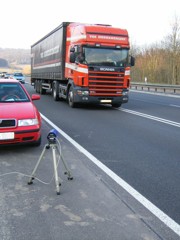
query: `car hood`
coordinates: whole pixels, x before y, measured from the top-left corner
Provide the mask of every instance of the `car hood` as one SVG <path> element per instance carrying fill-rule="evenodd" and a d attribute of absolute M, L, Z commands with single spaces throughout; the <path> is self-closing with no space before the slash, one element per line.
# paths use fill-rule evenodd
<path fill-rule="evenodd" d="M 36 109 L 34 105 L 30 102 L 22 103 L 18 103 L 12 102 L 14 103 L 0 103 L 0 119 L 12 118 L 19 119 L 35 118 L 36 116 Z"/>

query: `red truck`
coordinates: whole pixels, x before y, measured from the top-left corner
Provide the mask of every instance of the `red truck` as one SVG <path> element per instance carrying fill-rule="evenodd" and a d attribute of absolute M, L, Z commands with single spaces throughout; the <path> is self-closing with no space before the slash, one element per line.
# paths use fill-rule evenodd
<path fill-rule="evenodd" d="M 31 83 L 34 87 L 37 93 L 44 94 L 48 91 L 51 91 L 55 101 L 66 99 L 71 107 L 75 107 L 79 104 L 85 103 L 104 104 L 110 104 L 114 107 L 119 107 L 124 103 L 128 103 L 128 94 L 130 82 L 130 67 L 135 65 L 135 58 L 129 55 L 130 44 L 127 30 L 113 27 L 109 25 L 95 24 L 88 24 L 69 22 L 63 22 L 56 28 L 37 42 L 31 46 Z"/>

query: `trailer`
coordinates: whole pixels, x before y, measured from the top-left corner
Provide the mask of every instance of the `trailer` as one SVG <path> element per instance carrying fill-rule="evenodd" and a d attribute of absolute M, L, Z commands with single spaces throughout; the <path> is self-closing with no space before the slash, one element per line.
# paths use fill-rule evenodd
<path fill-rule="evenodd" d="M 55 101 L 61 100 L 65 100 L 69 103 L 70 107 L 75 107 L 80 104 L 110 104 L 114 107 L 119 107 L 124 103 L 128 103 L 128 95 L 130 83 L 130 67 L 135 65 L 135 58 L 129 55 L 130 46 L 129 42 L 129 38 L 127 30 L 119 28 L 115 28 L 109 25 L 76 23 L 72 22 L 63 22 L 56 28 L 41 39 L 31 46 L 31 83 L 34 87 L 36 92 L 42 94 L 46 94 L 46 92 L 50 91 Z"/>

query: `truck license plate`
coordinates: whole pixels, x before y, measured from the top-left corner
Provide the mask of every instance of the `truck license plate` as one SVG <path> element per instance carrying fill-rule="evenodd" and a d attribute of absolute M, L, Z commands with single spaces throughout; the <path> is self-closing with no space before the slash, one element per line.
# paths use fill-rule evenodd
<path fill-rule="evenodd" d="M 111 100 L 100 100 L 101 103 L 111 103 L 113 101 Z"/>

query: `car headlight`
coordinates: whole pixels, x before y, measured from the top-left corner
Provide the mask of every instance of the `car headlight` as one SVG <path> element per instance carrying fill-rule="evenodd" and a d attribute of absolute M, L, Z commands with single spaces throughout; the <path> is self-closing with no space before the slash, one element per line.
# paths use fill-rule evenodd
<path fill-rule="evenodd" d="M 39 123 L 38 119 L 36 118 L 34 119 L 26 119 L 18 120 L 18 126 L 27 126 L 38 125 Z"/>

